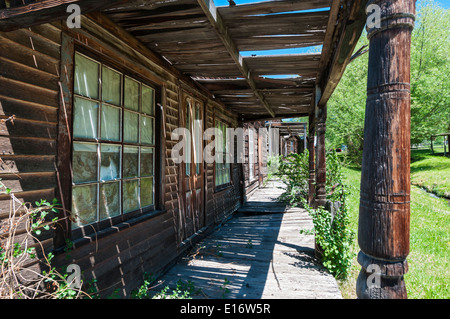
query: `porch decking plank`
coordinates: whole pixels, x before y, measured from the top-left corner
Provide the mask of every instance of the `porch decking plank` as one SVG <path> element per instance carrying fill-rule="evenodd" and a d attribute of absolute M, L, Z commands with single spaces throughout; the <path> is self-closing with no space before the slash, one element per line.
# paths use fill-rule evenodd
<path fill-rule="evenodd" d="M 196 292 L 192 297 L 202 299 L 318 299 L 342 299 L 335 279 L 314 259 L 314 236 L 299 234 L 301 229 L 312 229 L 312 221 L 307 212 L 299 208 L 292 208 L 275 201 L 283 191 L 281 182 L 275 181 L 256 191 L 243 208 L 239 210 L 234 217 L 194 247 L 190 254 L 184 258 L 160 278 L 162 284 L 154 290 L 168 286 L 174 289 L 180 279 L 184 284 L 191 280 Z M 261 210 L 265 202 L 268 209 Z M 255 208 L 249 213 L 248 207 Z"/>

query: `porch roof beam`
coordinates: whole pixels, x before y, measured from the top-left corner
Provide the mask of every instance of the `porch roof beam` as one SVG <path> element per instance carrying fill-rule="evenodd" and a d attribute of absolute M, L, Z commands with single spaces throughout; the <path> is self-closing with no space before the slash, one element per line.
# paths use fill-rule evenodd
<path fill-rule="evenodd" d="M 214 4 L 213 0 L 198 0 L 198 2 L 208 19 L 222 41 L 227 50 L 241 72 L 246 81 L 255 95 L 264 107 L 272 117 L 275 117 L 275 113 L 272 108 L 261 93 L 257 88 L 255 81 L 253 79 L 253 75 L 244 60 L 240 54 L 238 49 L 233 40 L 229 34 L 220 14 Z"/>
<path fill-rule="evenodd" d="M 72 4 L 76 4 L 80 6 L 81 11 L 83 14 L 104 9 L 113 5 L 129 2 L 129 0 L 43 0 L 36 2 L 27 4 L 20 6 L 8 8 L 2 8 L 0 11 L 0 31 L 11 31 L 40 24 L 63 19 L 67 19 L 70 15 L 67 11 L 67 7 Z"/>
<path fill-rule="evenodd" d="M 351 4 L 346 7 L 344 13 L 339 15 L 340 8 L 339 1 L 334 1 L 330 11 L 329 26 L 334 25 L 338 22 L 339 29 L 335 35 L 328 34 L 326 37 L 323 50 L 324 50 L 321 63 L 321 68 L 317 84 L 319 89 L 317 99 L 317 104 L 320 108 L 324 107 L 336 88 L 351 58 L 366 22 L 366 14 L 365 10 L 368 0 L 353 0 Z M 332 50 L 335 45 L 336 49 Z"/>

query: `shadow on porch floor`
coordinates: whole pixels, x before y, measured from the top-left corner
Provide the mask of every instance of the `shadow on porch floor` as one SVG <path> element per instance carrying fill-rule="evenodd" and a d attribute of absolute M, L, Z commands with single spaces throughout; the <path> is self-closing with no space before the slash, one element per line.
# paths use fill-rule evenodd
<path fill-rule="evenodd" d="M 225 299 L 309 299 L 318 298 L 323 299 L 342 298 L 334 277 L 326 272 L 314 259 L 314 236 L 300 234 L 300 229 L 312 229 L 312 221 L 307 212 L 299 208 L 290 208 L 275 200 L 282 192 L 279 182 L 274 181 L 257 191 L 241 209 L 225 224 L 194 247 L 193 251 L 161 277 L 162 283 L 156 290 L 168 286 L 174 289 L 180 279 L 184 283 L 192 282 L 195 293 L 192 298 Z"/>

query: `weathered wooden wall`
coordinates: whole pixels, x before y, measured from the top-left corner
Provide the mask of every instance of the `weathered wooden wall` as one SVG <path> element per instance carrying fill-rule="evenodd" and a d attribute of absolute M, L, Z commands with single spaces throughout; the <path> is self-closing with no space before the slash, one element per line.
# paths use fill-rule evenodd
<path fill-rule="evenodd" d="M 7 121 L 0 124 L 0 178 L 5 186 L 11 189 L 15 196 L 23 202 L 34 202 L 43 199 L 51 200 L 55 197 L 57 186 L 56 172 L 57 128 L 59 100 L 59 86 L 60 30 L 50 25 L 46 24 L 16 31 L 11 33 L 0 33 L 0 118 Z M 8 219 L 12 202 L 8 194 L 0 194 L 0 235 L 8 234 Z M 53 248 L 53 231 L 48 231 L 39 236 L 45 251 L 49 253 Z M 30 260 L 24 265 L 35 271 L 40 271 L 40 264 L 35 260 Z M 18 240 L 25 237 L 25 225 L 21 225 L 15 235 Z M 40 250 L 36 240 L 28 243 L 36 248 L 39 254 Z M 14 116 L 14 120 L 6 120 Z"/>
<path fill-rule="evenodd" d="M 63 111 L 60 87 L 61 41 L 63 32 L 77 44 L 106 57 L 110 52 L 119 58 L 115 62 L 132 69 L 159 86 L 161 94 L 162 122 L 162 150 L 163 158 L 161 162 L 161 189 L 163 193 L 159 202 L 160 210 L 159 214 L 143 214 L 87 236 L 70 238 L 74 247 L 67 253 L 61 249 L 55 259 L 55 265 L 59 266 L 74 263 L 81 267 L 85 280 L 96 279 L 98 288 L 104 297 L 118 289 L 122 295 L 129 296 L 132 289 L 141 283 L 143 272 L 159 275 L 187 248 L 182 247 L 180 232 L 184 207 L 180 203 L 179 175 L 180 167 L 171 160 L 171 150 L 178 141 L 171 141 L 171 132 L 180 125 L 180 87 L 186 86 L 206 103 L 206 127 L 214 127 L 213 119 L 215 113 L 227 118 L 233 127 L 238 127 L 237 116 L 227 111 L 204 91 L 194 85 L 190 79 L 182 75 L 112 23 L 100 16 L 82 17 L 82 29 L 67 29 L 60 22 L 0 34 L 0 107 L 2 119 L 15 115 L 14 124 L 7 122 L 0 127 L 0 140 L 2 164 L 0 168 L 0 178 L 20 199 L 33 202 L 42 199 L 52 200 L 55 196 L 70 198 L 70 189 L 60 189 L 57 176 L 67 176 L 66 172 L 58 172 L 58 131 L 58 119 Z M 242 165 L 232 165 L 232 184 L 218 193 L 214 189 L 214 164 L 205 164 L 205 197 L 206 228 L 210 228 L 227 218 L 240 207 Z M 0 195 L 0 219 L 5 220 L 9 212 L 9 196 Z M 49 250 L 53 249 L 53 233 L 44 238 Z"/>

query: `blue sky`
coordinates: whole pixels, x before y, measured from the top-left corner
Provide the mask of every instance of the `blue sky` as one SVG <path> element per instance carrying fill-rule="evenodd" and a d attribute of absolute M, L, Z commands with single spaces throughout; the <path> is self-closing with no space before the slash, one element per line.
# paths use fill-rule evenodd
<path fill-rule="evenodd" d="M 450 7 L 450 0 L 439 0 L 441 1 L 437 1 L 440 5 L 441 6 L 446 9 L 449 9 Z"/>

